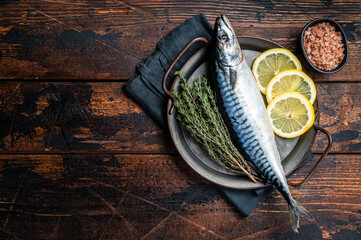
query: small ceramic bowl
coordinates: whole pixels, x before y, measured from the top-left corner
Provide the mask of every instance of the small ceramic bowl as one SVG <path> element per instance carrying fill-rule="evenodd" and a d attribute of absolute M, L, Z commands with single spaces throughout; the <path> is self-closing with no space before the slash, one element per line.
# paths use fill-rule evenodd
<path fill-rule="evenodd" d="M 330 74 L 335 73 L 339 71 L 346 65 L 348 58 L 348 48 L 347 39 L 345 34 L 341 26 L 335 21 L 331 19 L 327 18 L 319 18 L 309 22 L 303 29 L 301 35 L 301 46 L 303 54 L 306 60 L 311 67 L 318 72 L 326 74 Z M 335 27 L 336 31 L 341 32 L 342 38 L 342 42 L 344 45 L 345 50 L 344 51 L 345 56 L 339 65 L 334 69 L 330 71 L 328 71 L 322 70 L 318 68 L 312 63 L 308 57 L 308 56 L 304 47 L 304 34 L 307 29 L 312 26 L 317 25 L 315 24 L 320 23 L 323 22 L 327 22 L 331 24 L 331 25 Z"/>

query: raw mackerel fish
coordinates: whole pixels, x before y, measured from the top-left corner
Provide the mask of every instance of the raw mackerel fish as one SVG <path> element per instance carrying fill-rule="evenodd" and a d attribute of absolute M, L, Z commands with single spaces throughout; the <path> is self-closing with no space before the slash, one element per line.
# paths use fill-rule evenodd
<path fill-rule="evenodd" d="M 276 145 L 275 136 L 272 130 L 271 122 L 266 109 L 261 93 L 258 88 L 256 81 L 252 72 L 245 61 L 235 33 L 229 21 L 224 15 L 216 19 L 212 37 L 211 56 L 212 75 L 216 78 L 215 83 L 218 87 L 218 91 L 222 99 L 224 110 L 232 128 L 238 139 L 247 157 L 261 174 L 264 179 L 275 187 L 283 196 L 287 200 L 292 227 L 295 232 L 298 232 L 299 224 L 299 216 L 302 216 L 309 220 L 314 220 L 311 214 L 295 200 L 293 198 L 290 192 L 281 163 L 281 159 Z"/>

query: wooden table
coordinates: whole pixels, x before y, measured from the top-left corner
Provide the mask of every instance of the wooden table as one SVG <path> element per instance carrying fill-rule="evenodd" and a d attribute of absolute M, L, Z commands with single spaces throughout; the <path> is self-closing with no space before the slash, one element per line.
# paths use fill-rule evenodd
<path fill-rule="evenodd" d="M 361 1 L 355 1 L 200 1 L 136 1 L 9 0 L 0 2 L 0 127 L 0 239 L 265 239 L 361 239 L 361 143 L 360 139 L 361 95 Z M 166 34 L 185 20 L 199 13 L 204 13 L 212 24 L 217 16 L 226 12 L 238 35 L 256 36 L 272 40 L 290 49 L 305 63 L 298 46 L 299 35 L 304 25 L 313 18 L 331 17 L 343 25 L 348 38 L 350 57 L 347 65 L 341 72 L 330 75 L 320 75 L 306 68 L 316 83 L 320 108 L 320 125 L 332 133 L 335 145 L 312 179 L 300 189 L 292 189 L 293 196 L 302 203 L 316 218 L 315 222 L 302 221 L 299 235 L 292 233 L 285 200 L 275 191 L 247 218 L 242 217 L 215 186 L 196 174 L 179 156 L 167 132 L 162 131 L 140 108 L 123 94 L 122 86 L 134 74 L 136 64 L 153 51 L 157 42 Z M 317 157 L 291 178 L 296 181 L 306 174 L 327 145 L 326 137 L 320 134 L 312 149 Z"/>

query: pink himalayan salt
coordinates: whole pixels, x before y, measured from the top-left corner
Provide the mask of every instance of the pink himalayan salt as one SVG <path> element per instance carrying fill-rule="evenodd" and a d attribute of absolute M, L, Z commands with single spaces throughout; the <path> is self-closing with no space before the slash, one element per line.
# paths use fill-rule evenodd
<path fill-rule="evenodd" d="M 336 31 L 334 26 L 327 22 L 322 22 L 310 27 L 305 31 L 304 36 L 304 47 L 306 51 L 308 57 L 313 64 L 318 68 L 325 71 L 330 71 L 335 69 L 341 62 L 345 58 L 344 52 L 345 48 L 342 42 L 342 36 L 340 32 Z"/>

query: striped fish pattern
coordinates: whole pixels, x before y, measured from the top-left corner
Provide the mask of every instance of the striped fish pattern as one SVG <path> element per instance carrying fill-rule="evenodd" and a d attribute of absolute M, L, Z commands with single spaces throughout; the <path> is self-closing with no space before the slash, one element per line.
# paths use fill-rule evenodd
<path fill-rule="evenodd" d="M 247 109 L 247 105 L 241 96 L 237 95 L 232 86 L 224 74 L 220 74 L 218 77 L 218 85 L 219 91 L 222 97 L 224 107 L 233 129 L 242 145 L 242 146 L 249 158 L 253 160 L 253 163 L 269 182 L 282 189 L 282 192 L 287 192 L 287 190 L 278 178 L 273 170 L 271 165 L 267 158 L 267 154 L 261 144 L 272 144 L 273 142 L 264 143 L 256 134 L 254 130 L 256 121 L 252 121 L 248 116 L 247 111 L 253 111 L 256 109 Z M 222 72 L 219 65 L 216 65 L 217 72 Z M 251 70 L 244 64 L 240 65 L 246 68 L 244 71 Z M 274 142 L 272 149 L 276 148 L 276 143 Z M 251 75 L 250 71 L 247 75 Z M 263 100 L 259 104 L 263 104 Z M 269 133 L 273 136 L 272 132 Z"/>
<path fill-rule="evenodd" d="M 297 233 L 299 226 L 299 216 L 303 216 L 309 220 L 313 220 L 312 215 L 293 198 L 290 192 L 281 163 L 281 159 L 277 147 L 270 119 L 267 113 L 263 98 L 259 90 L 253 74 L 243 57 L 239 44 L 233 29 L 225 16 L 220 16 L 216 21 L 212 38 L 212 44 L 211 55 L 213 70 L 226 114 L 231 124 L 231 126 L 249 159 L 262 175 L 265 180 L 275 186 L 287 201 L 292 228 Z"/>

